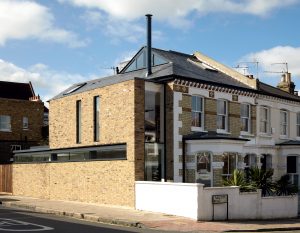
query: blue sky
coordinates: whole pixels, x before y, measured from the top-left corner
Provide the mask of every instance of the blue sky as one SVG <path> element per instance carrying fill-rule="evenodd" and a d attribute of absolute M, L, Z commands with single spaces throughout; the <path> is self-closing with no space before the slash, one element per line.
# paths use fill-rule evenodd
<path fill-rule="evenodd" d="M 249 66 L 248 70 L 240 71 L 257 74 L 254 63 L 240 63 L 244 61 L 248 62 L 259 61 L 259 79 L 275 86 L 279 82 L 280 74 L 276 73 L 267 73 L 263 71 L 285 71 L 285 65 L 270 65 L 273 63 L 288 62 L 288 67 L 296 84 L 296 89 L 300 89 L 300 0 L 143 0 L 9 0 L 0 0 L 0 80 L 7 81 L 27 82 L 32 81 L 36 92 L 40 94 L 45 101 L 73 83 L 109 75 L 113 73 L 110 67 L 116 66 L 119 62 L 128 59 L 146 43 L 145 24 L 145 13 L 153 13 L 153 46 L 162 49 L 179 51 L 190 54 L 195 51 L 199 51 L 231 67 L 238 66 Z"/>

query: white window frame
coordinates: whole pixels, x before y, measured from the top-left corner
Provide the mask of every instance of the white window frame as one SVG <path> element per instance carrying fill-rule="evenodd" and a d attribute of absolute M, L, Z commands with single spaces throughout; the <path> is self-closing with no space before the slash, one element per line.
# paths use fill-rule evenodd
<path fill-rule="evenodd" d="M 220 133 L 228 133 L 228 101 L 224 99 L 218 99 L 217 102 L 217 132 Z M 226 109 L 225 113 L 219 113 L 218 110 L 218 105 L 220 101 L 221 103 L 221 101 L 225 103 L 225 111 Z M 219 116 L 225 117 L 225 129 L 223 129 L 219 128 L 219 123 L 218 125 L 219 120 Z"/>
<path fill-rule="evenodd" d="M 222 161 L 223 163 L 224 161 L 224 167 L 225 165 L 224 157 L 225 157 L 227 153 L 228 155 L 228 169 L 227 169 L 230 173 L 230 164 L 229 160 L 230 162 L 229 158 L 230 154 L 234 154 L 235 165 L 235 169 L 234 167 L 233 171 L 236 169 L 238 169 L 238 153 L 236 152 L 224 152 L 222 156 L 223 156 Z M 229 173 L 226 174 L 224 172 L 223 174 L 224 168 L 223 166 L 222 173 L 222 177 L 226 177 L 227 179 L 233 175 Z"/>
<path fill-rule="evenodd" d="M 299 111 L 296 115 L 296 136 L 299 137 L 300 137 L 300 113 Z"/>
<path fill-rule="evenodd" d="M 7 115 L 0 115 L 0 131 L 7 132 L 11 132 L 11 116 Z"/>
<path fill-rule="evenodd" d="M 29 128 L 29 121 L 28 117 L 23 117 L 22 123 L 23 125 L 23 129 L 25 129 L 25 130 Z"/>
<path fill-rule="evenodd" d="M 260 117 L 259 132 L 265 134 L 270 134 L 270 108 L 266 106 L 261 106 L 260 109 Z M 262 118 L 262 112 L 263 108 L 265 110 L 267 110 L 267 115 L 265 119 Z M 266 130 L 264 131 L 262 131 L 262 123 L 266 123 Z"/>
<path fill-rule="evenodd" d="M 289 112 L 287 110 L 283 109 L 281 109 L 280 112 L 280 136 L 287 137 L 288 137 L 289 133 Z M 286 121 L 284 122 L 283 123 L 282 119 L 281 115 L 284 114 L 287 116 L 285 117 Z M 283 133 L 284 129 L 285 127 L 285 133 Z"/>
<path fill-rule="evenodd" d="M 241 129 L 241 132 L 249 134 L 251 133 L 251 104 L 245 103 L 241 103 L 241 115 L 240 113 L 241 121 L 241 128 L 242 126 L 242 120 L 245 119 L 248 121 L 248 131 L 243 131 L 245 130 Z M 248 112 L 248 116 L 242 116 L 242 105 L 247 105 L 249 108 Z"/>
<path fill-rule="evenodd" d="M 192 115 L 194 114 L 192 113 L 197 113 L 199 114 L 200 112 L 201 116 L 201 125 L 198 126 L 194 125 L 193 126 L 193 121 L 191 123 L 192 132 L 193 131 L 204 131 L 204 97 L 196 95 L 192 95 L 192 100 L 191 100 L 192 102 L 190 103 L 193 103 L 193 99 L 194 98 L 196 98 L 196 100 L 201 100 L 201 105 L 202 109 L 193 109 L 193 104 L 192 105 L 192 107 L 191 111 Z M 193 118 L 192 116 L 192 120 L 194 119 Z"/>
<path fill-rule="evenodd" d="M 247 153 L 244 158 L 245 168 L 249 168 L 256 167 L 257 165 L 257 160 L 258 162 L 257 155 L 253 153 Z M 245 161 L 246 159 L 247 157 L 247 161 Z"/>

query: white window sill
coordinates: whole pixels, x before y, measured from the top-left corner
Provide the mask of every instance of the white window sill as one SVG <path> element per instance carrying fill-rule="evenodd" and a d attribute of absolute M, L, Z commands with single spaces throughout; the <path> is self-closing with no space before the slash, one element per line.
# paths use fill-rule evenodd
<path fill-rule="evenodd" d="M 23 128 L 24 131 L 28 131 L 30 129 L 28 128 Z"/>
<path fill-rule="evenodd" d="M 258 136 L 261 137 L 268 138 L 272 138 L 272 135 L 267 133 L 259 133 Z"/>
<path fill-rule="evenodd" d="M 202 132 L 209 132 L 207 131 L 206 131 L 202 128 L 204 127 L 196 127 L 192 126 L 191 129 L 191 131 Z"/>
<path fill-rule="evenodd" d="M 240 136 L 245 137 L 255 137 L 255 135 L 245 131 L 240 131 Z"/>
<path fill-rule="evenodd" d="M 232 133 L 227 131 L 226 130 L 218 129 L 217 129 L 217 133 L 223 134 L 227 134 L 229 135 Z"/>
<path fill-rule="evenodd" d="M 5 129 L 0 129 L 0 132 L 13 132 L 11 130 Z"/>

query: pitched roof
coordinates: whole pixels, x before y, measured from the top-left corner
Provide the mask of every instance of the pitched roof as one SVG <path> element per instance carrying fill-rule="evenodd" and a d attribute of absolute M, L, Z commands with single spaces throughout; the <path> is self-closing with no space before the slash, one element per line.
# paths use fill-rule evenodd
<path fill-rule="evenodd" d="M 226 74 L 218 69 L 200 61 L 196 56 L 182 53 L 170 50 L 170 51 L 154 48 L 152 48 L 152 51 L 160 56 L 167 61 L 166 63 L 152 67 L 152 74 L 146 77 L 147 69 L 145 68 L 128 72 L 124 72 L 131 63 L 146 47 L 142 47 L 132 59 L 125 68 L 122 69 L 120 74 L 88 81 L 84 83 L 74 84 L 64 91 L 51 99 L 52 100 L 64 97 L 68 95 L 76 94 L 90 90 L 134 79 L 135 78 L 141 78 L 146 80 L 161 81 L 167 78 L 174 78 L 178 77 L 221 86 L 225 86 L 233 88 L 244 89 L 258 93 L 300 102 L 300 97 L 283 91 L 257 80 L 257 90 L 248 85 Z M 217 64 L 218 62 L 211 60 Z"/>
<path fill-rule="evenodd" d="M 276 97 L 290 100 L 300 102 L 300 97 L 296 95 L 286 92 L 280 89 L 267 84 L 262 82 L 259 82 L 258 89 L 259 93 L 262 94 Z"/>
<path fill-rule="evenodd" d="M 14 99 L 25 100 L 29 100 L 29 98 L 35 96 L 35 95 L 34 91 L 30 82 L 28 83 L 22 83 L 12 82 L 0 81 L 0 98 Z"/>
<path fill-rule="evenodd" d="M 158 81 L 163 79 L 167 77 L 178 77 L 187 78 L 203 82 L 214 83 L 215 85 L 237 87 L 235 88 L 251 89 L 250 87 L 217 70 L 205 66 L 200 62 L 192 55 L 190 55 L 173 51 L 169 51 L 153 48 L 152 47 L 152 51 L 156 53 L 163 58 L 169 62 L 159 65 L 152 67 L 152 74 L 146 78 L 147 69 L 142 69 L 129 72 L 125 73 L 125 72 L 115 75 L 103 78 L 101 78 L 85 82 L 80 88 L 76 89 L 76 86 L 80 86 L 82 84 L 75 84 L 61 93 L 51 99 L 52 100 L 64 97 L 65 96 L 79 93 L 124 81 L 127 81 L 136 78 L 142 78 L 148 80 L 154 80 Z M 143 47 L 137 54 L 142 51 L 145 47 Z"/>

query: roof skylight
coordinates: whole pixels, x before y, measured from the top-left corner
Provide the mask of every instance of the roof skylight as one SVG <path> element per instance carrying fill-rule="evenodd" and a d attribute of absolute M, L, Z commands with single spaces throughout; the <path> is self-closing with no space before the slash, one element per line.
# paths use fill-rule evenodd
<path fill-rule="evenodd" d="M 80 84 L 79 84 L 75 86 L 70 89 L 65 93 L 63 94 L 67 95 L 76 91 L 85 85 L 86 85 L 86 83 L 82 83 Z"/>

